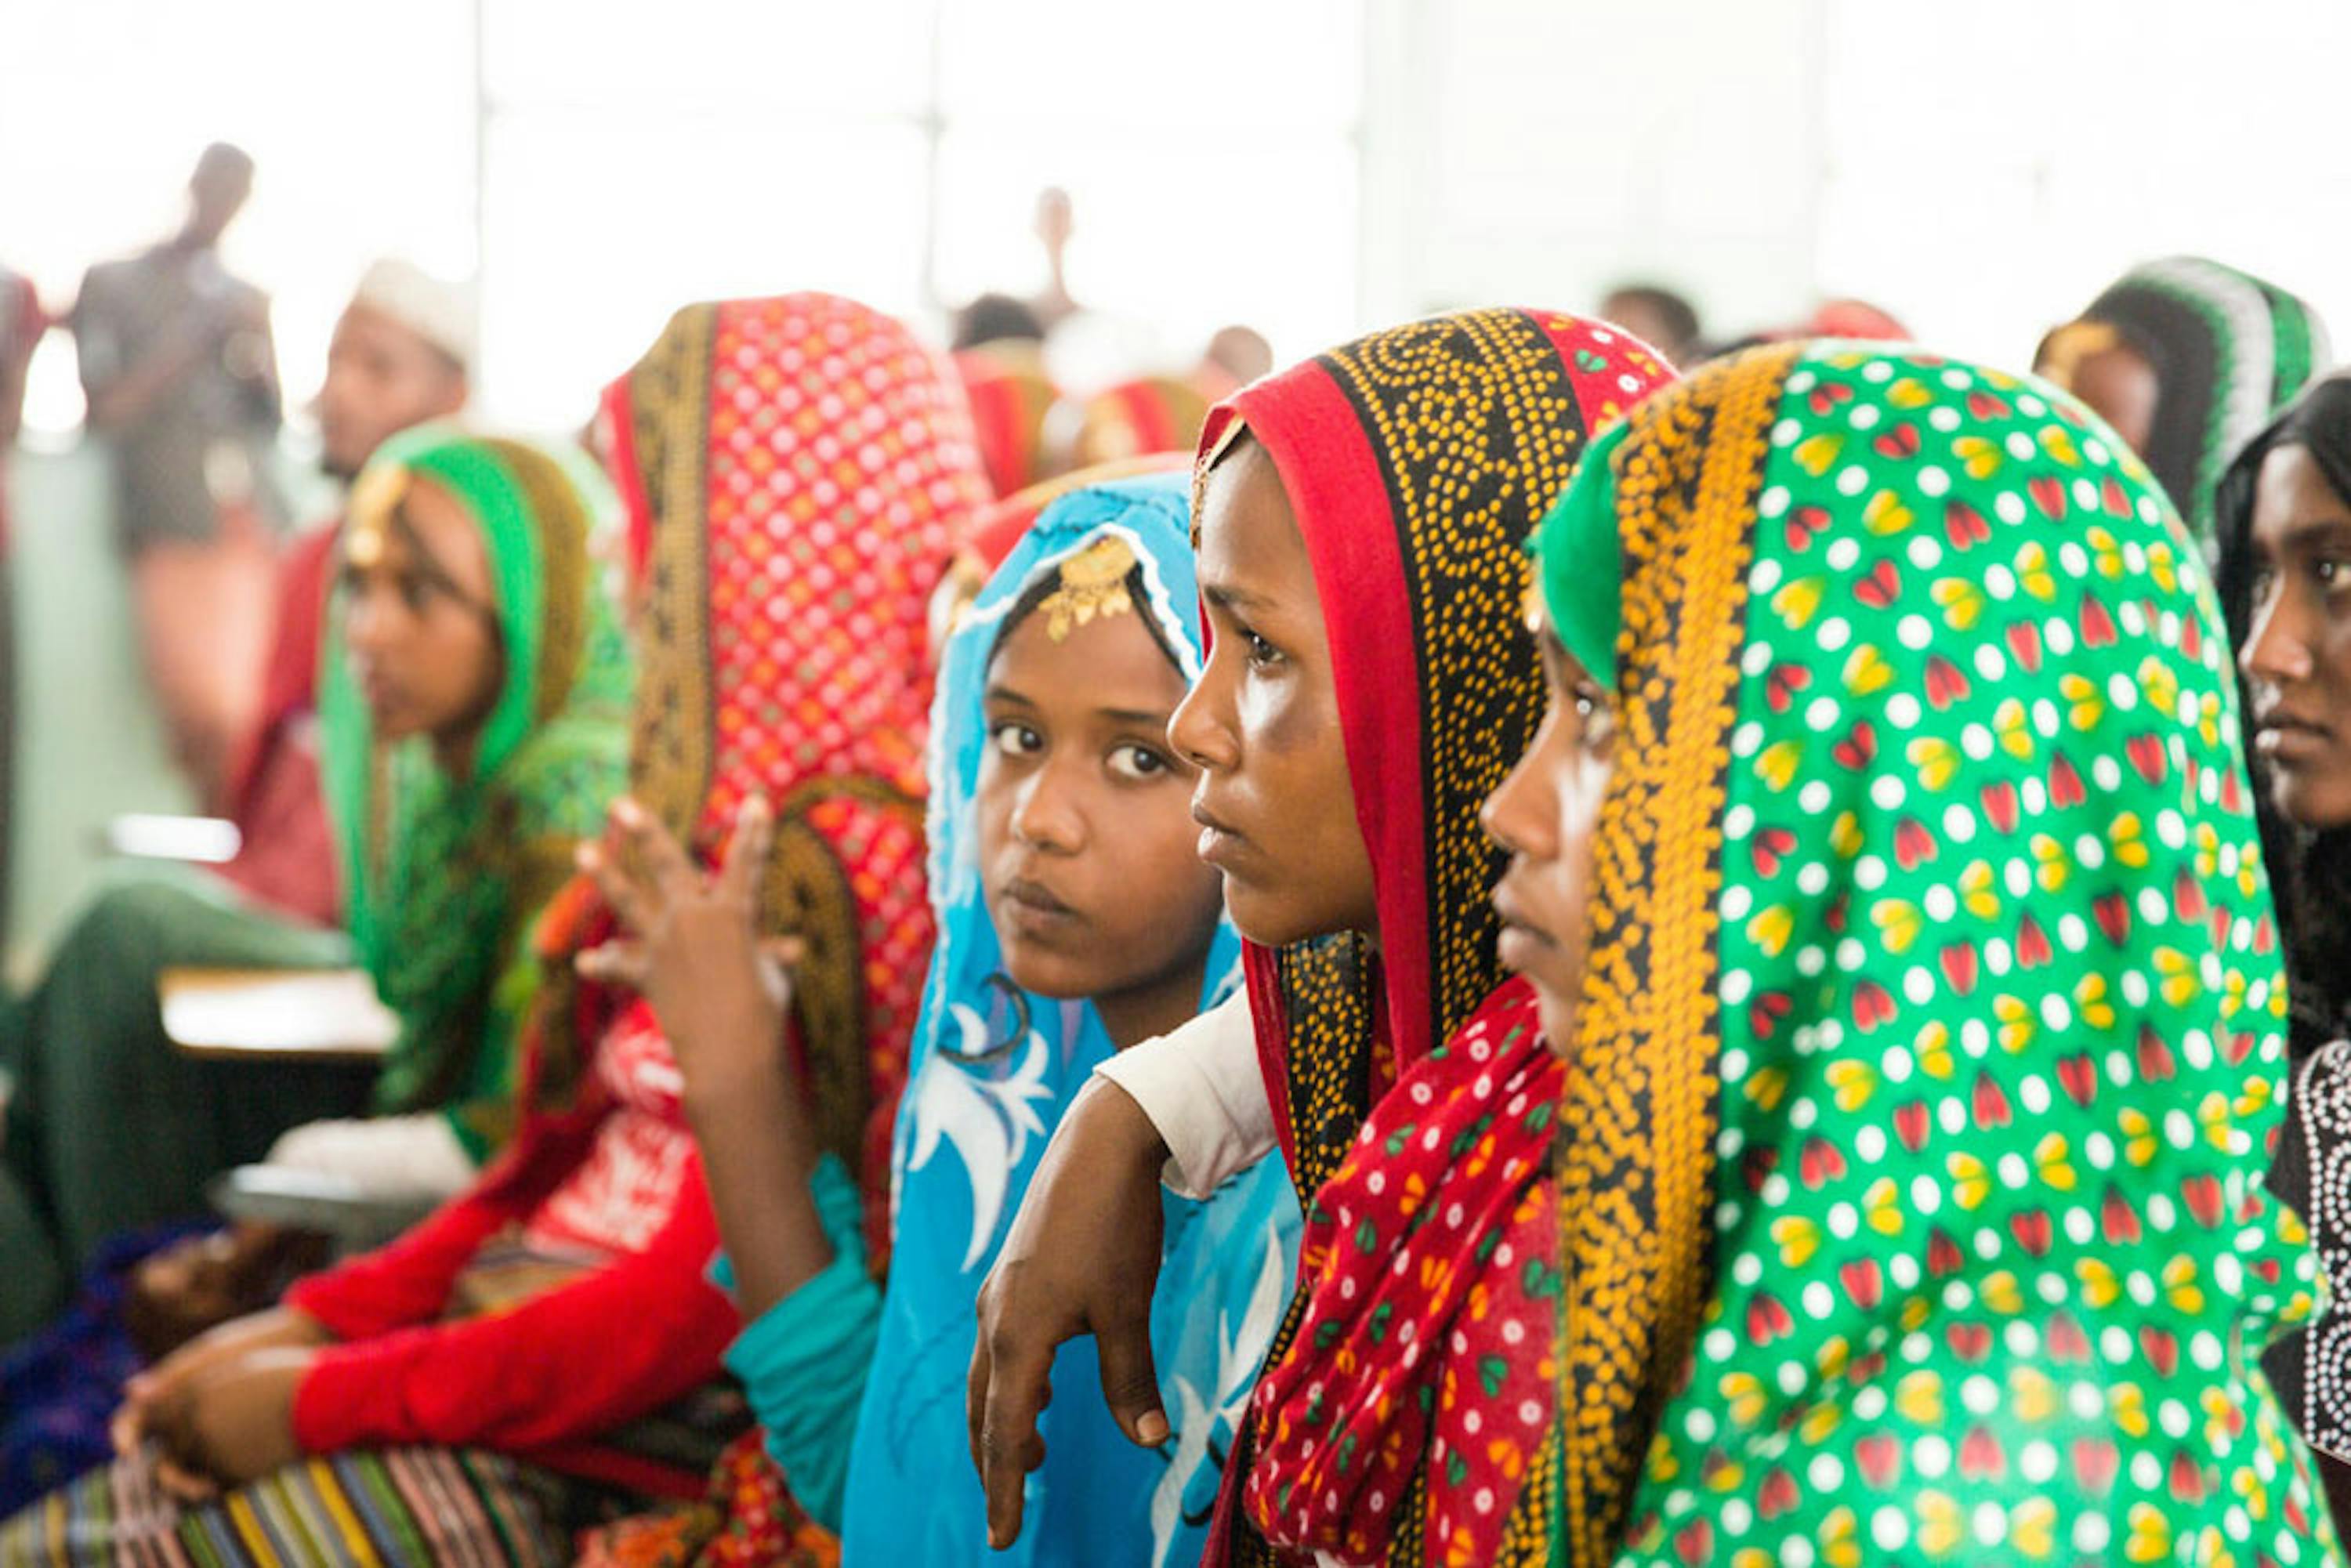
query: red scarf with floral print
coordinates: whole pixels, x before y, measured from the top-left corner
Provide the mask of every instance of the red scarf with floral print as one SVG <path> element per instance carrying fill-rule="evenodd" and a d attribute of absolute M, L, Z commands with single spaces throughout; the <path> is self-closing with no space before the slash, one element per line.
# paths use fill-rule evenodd
<path fill-rule="evenodd" d="M 1552 1351 L 1560 1289 L 1550 1154 L 1562 1067 L 1541 1040 L 1533 990 L 1516 979 L 1498 989 L 1447 1045 L 1414 1065 L 1371 1114 L 1350 1153 L 1311 1206 L 1301 1246 L 1301 1281 L 1311 1301 L 1287 1353 L 1259 1381 L 1256 1414 L 1267 1437 L 1247 1481 L 1243 1502 L 1251 1521 L 1277 1547 L 1326 1553 L 1343 1562 L 1493 1563 L 1555 1406 Z"/>

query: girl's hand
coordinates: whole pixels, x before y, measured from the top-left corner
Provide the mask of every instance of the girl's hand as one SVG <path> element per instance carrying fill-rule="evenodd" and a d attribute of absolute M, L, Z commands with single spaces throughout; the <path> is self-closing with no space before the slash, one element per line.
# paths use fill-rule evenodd
<path fill-rule="evenodd" d="M 183 1501 L 202 1501 L 220 1488 L 234 1488 L 264 1477 L 301 1458 L 294 1435 L 293 1410 L 297 1393 L 318 1352 L 313 1347 L 278 1346 L 254 1350 L 228 1362 L 214 1364 L 153 1407 L 153 1433 L 166 1461 L 158 1468 L 158 1481 Z"/>
<path fill-rule="evenodd" d="M 578 862 L 591 877 L 629 936 L 578 956 L 577 968 L 587 978 L 631 987 L 646 998 L 661 1023 L 690 1088 L 735 1082 L 751 1074 L 771 1074 L 781 1059 L 783 1025 L 792 998 L 788 967 L 799 954 L 794 940 L 762 942 L 756 932 L 758 884 L 773 842 L 773 820 L 765 801 L 753 796 L 738 809 L 734 832 L 716 872 L 703 873 L 664 826 L 632 799 L 614 803 L 604 840 L 580 847 Z"/>

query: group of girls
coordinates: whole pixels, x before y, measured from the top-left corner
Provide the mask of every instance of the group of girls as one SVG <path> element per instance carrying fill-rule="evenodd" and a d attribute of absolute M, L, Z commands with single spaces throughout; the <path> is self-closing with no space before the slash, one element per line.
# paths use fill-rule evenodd
<path fill-rule="evenodd" d="M 2330 895 L 2351 786 L 2351 655 L 2335 565 L 2351 558 L 2351 382 L 2321 382 L 2266 429 L 2325 353 L 2297 303 L 2210 263 L 2137 273 L 2043 348 L 2048 381 L 1884 343 L 1771 342 L 1687 374 L 1605 321 L 1547 310 L 1470 309 L 1371 334 L 1237 391 L 1207 415 L 1196 454 L 1083 472 L 992 504 L 954 372 L 898 322 L 810 294 L 691 307 L 606 395 L 599 432 L 622 519 L 601 539 L 577 475 L 528 444 L 429 428 L 381 452 L 354 488 L 329 615 L 323 713 L 354 936 L 406 1027 L 378 1105 L 447 1115 L 482 1173 L 418 1228 L 194 1340 L 133 1379 L 113 1426 L 117 1458 L 0 1525 L 0 1562 L 1215 1563 L 2335 1562 L 2317 1444 L 2351 1447 L 2351 1399 L 2319 1260 L 2351 1262 L 2351 1080 Z M 2168 432 L 2228 449 L 2179 460 Z"/>

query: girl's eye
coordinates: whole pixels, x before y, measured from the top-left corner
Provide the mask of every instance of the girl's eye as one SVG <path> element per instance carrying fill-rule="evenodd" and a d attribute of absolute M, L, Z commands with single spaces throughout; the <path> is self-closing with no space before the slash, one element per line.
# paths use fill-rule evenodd
<path fill-rule="evenodd" d="M 1003 755 L 1017 757 L 1031 754 L 1042 748 L 1042 738 L 1032 728 L 1016 722 L 1007 721 L 997 725 L 990 730 L 991 741 Z"/>
<path fill-rule="evenodd" d="M 2321 558 L 2314 563 L 2314 572 L 2321 585 L 2331 588 L 2351 580 L 2351 562 L 2336 558 Z"/>
<path fill-rule="evenodd" d="M 1247 628 L 1240 628 L 1240 634 L 1245 640 L 1249 661 L 1253 665 L 1261 667 L 1273 665 L 1282 658 L 1281 653 L 1263 638 Z"/>
<path fill-rule="evenodd" d="M 1139 744 L 1116 747 L 1111 758 L 1111 771 L 1122 778 L 1140 781 L 1165 776 L 1170 768 L 1169 761 L 1160 753 Z"/>

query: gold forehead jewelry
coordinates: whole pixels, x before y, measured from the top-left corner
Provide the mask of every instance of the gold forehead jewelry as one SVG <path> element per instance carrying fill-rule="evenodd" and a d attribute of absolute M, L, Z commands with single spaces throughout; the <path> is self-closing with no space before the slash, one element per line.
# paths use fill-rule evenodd
<path fill-rule="evenodd" d="M 397 464 L 381 464 L 365 471 L 352 490 L 346 526 L 345 555 L 350 564 L 363 568 L 372 567 L 382 559 L 391 517 L 405 497 L 410 479 L 409 470 Z"/>
<path fill-rule="evenodd" d="M 1137 563 L 1131 547 L 1121 538 L 1107 535 L 1063 561 L 1060 568 L 1060 586 L 1039 606 L 1046 617 L 1047 635 L 1057 643 L 1065 640 L 1071 632 L 1097 619 L 1129 612 L 1134 607 L 1124 579 Z"/>

